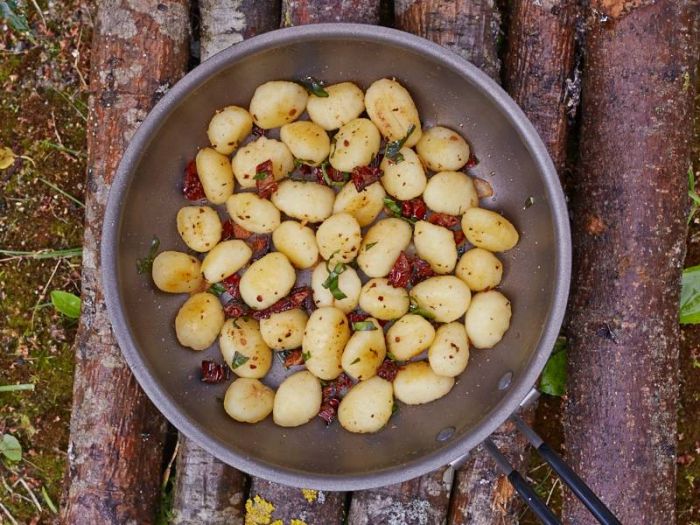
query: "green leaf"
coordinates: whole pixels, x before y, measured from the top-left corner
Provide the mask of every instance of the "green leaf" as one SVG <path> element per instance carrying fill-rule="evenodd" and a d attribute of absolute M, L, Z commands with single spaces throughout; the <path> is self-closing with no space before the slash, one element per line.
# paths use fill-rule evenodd
<path fill-rule="evenodd" d="M 32 43 L 36 42 L 35 36 L 33 34 L 25 16 L 18 13 L 18 8 L 14 0 L 7 0 L 5 1 L 0 1 L 0 16 L 7 21 L 10 28 L 19 33 L 25 34 Z"/>
<path fill-rule="evenodd" d="M 237 351 L 235 351 L 231 364 L 231 368 L 235 370 L 237 368 L 241 366 L 247 362 L 250 358 L 249 357 L 242 354 Z"/>
<path fill-rule="evenodd" d="M 682 276 L 680 306 L 680 324 L 700 324 L 700 266 L 695 266 L 684 269 Z"/>
<path fill-rule="evenodd" d="M 403 217 L 401 207 L 398 202 L 389 197 L 385 197 L 383 200 L 385 207 L 394 217 L 402 219 L 411 224 L 415 224 L 418 220 L 414 218 Z"/>
<path fill-rule="evenodd" d="M 553 396 L 559 397 L 565 394 L 567 378 L 567 357 L 566 338 L 562 337 L 558 337 L 553 350 L 544 368 L 541 376 L 539 388 L 541 392 Z"/>
<path fill-rule="evenodd" d="M 395 355 L 391 352 L 387 351 L 386 356 L 389 360 L 394 361 L 398 361 L 398 360 Z"/>
<path fill-rule="evenodd" d="M 316 96 L 321 98 L 325 98 L 330 97 L 328 93 L 324 88 L 323 83 L 311 76 L 307 76 L 298 82 L 307 89 L 311 93 Z"/>
<path fill-rule="evenodd" d="M 333 269 L 328 266 L 328 262 L 326 262 L 326 267 L 329 274 L 326 280 L 321 284 L 324 288 L 328 289 L 336 300 L 341 300 L 346 298 L 347 296 L 339 287 L 339 277 L 346 269 L 346 265 L 342 263 L 337 263 Z M 332 259 L 336 252 L 328 259 Z"/>
<path fill-rule="evenodd" d="M 51 301 L 55 309 L 66 317 L 73 319 L 79 319 L 81 307 L 81 298 L 72 293 L 58 290 L 53 290 L 50 295 Z"/>
<path fill-rule="evenodd" d="M 378 329 L 372 321 L 360 321 L 352 323 L 352 329 L 355 331 L 371 331 Z"/>
<path fill-rule="evenodd" d="M 349 179 L 350 175 L 348 173 L 342 172 L 344 180 L 342 181 L 336 181 L 332 180 L 328 174 L 327 169 L 329 165 L 329 161 L 324 161 L 321 165 L 321 170 L 322 176 L 324 181 L 328 186 L 333 187 L 333 186 L 342 188 L 346 183 Z"/>
<path fill-rule="evenodd" d="M 688 195 L 691 200 L 691 206 L 687 221 L 689 225 L 692 220 L 700 208 L 700 197 L 697 193 L 695 187 L 696 189 L 695 172 L 694 174 L 692 163 L 689 167 L 687 174 L 688 178 Z"/>
<path fill-rule="evenodd" d="M 35 384 L 30 383 L 28 384 L 18 384 L 0 385 L 0 393 L 5 392 L 28 391 L 35 391 Z"/>
<path fill-rule="evenodd" d="M 153 236 L 149 249 L 149 251 L 146 257 L 137 260 L 137 270 L 139 274 L 143 274 L 150 273 L 152 269 L 153 262 L 157 254 L 160 244 L 160 240 L 155 236 Z"/>
<path fill-rule="evenodd" d="M 303 351 L 302 354 L 302 358 L 305 362 L 311 359 L 311 353 L 307 351 Z"/>
<path fill-rule="evenodd" d="M 17 439 L 13 436 L 9 434 L 4 434 L 0 442 L 0 452 L 7 460 L 16 462 L 22 460 L 22 449 L 21 445 Z"/>
<path fill-rule="evenodd" d="M 216 296 L 218 297 L 222 295 L 226 290 L 226 288 L 220 283 L 213 283 L 207 290 L 207 292 L 211 293 Z"/>
<path fill-rule="evenodd" d="M 401 149 L 410 136 L 415 130 L 415 125 L 411 124 L 408 129 L 406 135 L 401 139 L 389 142 L 386 146 L 384 156 L 389 159 L 396 163 L 402 162 L 404 159 L 403 155 L 399 154 Z"/>
<path fill-rule="evenodd" d="M 350 364 L 353 365 L 357 363 L 360 362 L 360 357 L 358 357 Z"/>
<path fill-rule="evenodd" d="M 434 320 L 435 316 L 432 312 L 421 307 L 415 302 L 411 302 L 409 308 L 409 312 L 413 314 L 421 316 L 428 320 Z"/>
<path fill-rule="evenodd" d="M 58 510 L 55 504 L 51 498 L 50 497 L 45 487 L 43 486 L 42 485 L 41 492 L 42 496 L 47 505 L 53 514 L 57 514 Z"/>
<path fill-rule="evenodd" d="M 378 242 L 373 242 L 365 245 L 365 251 L 367 251 L 374 247 L 377 243 Z"/>
<path fill-rule="evenodd" d="M 393 416 L 398 412 L 399 408 L 399 407 L 395 401 L 394 401 L 392 405 L 391 416 Z"/>

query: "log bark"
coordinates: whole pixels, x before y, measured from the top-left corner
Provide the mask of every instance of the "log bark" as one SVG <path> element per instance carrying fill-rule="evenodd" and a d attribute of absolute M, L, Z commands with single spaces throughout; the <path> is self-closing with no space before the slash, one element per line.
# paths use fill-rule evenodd
<path fill-rule="evenodd" d="M 283 524 L 302 525 L 339 525 L 343 523 L 345 504 L 345 493 L 337 492 L 328 492 L 293 488 L 258 478 L 253 476 L 249 497 L 246 503 L 246 523 L 258 524 L 275 522 L 280 519 Z"/>
<path fill-rule="evenodd" d="M 498 50 L 501 33 L 500 25 L 501 17 L 494 0 L 395 0 L 395 21 L 396 27 L 413 33 L 442 45 L 473 63 L 497 81 L 499 80 L 501 64 L 498 55 Z"/>
<path fill-rule="evenodd" d="M 524 111 L 542 138 L 561 178 L 565 169 L 568 129 L 568 113 L 576 110 L 577 77 L 574 73 L 576 21 L 578 10 L 576 0 L 513 0 L 511 7 L 506 53 L 504 61 L 504 87 Z"/>
<path fill-rule="evenodd" d="M 286 27 L 299 25 L 332 22 L 349 22 L 369 24 L 380 24 L 380 0 L 282 0 L 282 26 Z"/>
<path fill-rule="evenodd" d="M 122 153 L 136 128 L 159 97 L 184 74 L 188 58 L 188 2 L 184 0 L 162 3 L 155 0 L 104 0 L 99 6 L 92 54 L 86 214 L 82 279 L 82 314 L 75 346 L 76 362 L 70 443 L 62 519 L 64 523 L 99 523 L 104 524 L 151 523 L 159 494 L 165 421 L 142 392 L 127 366 L 113 337 L 104 303 L 100 275 L 100 238 L 106 200 L 114 174 Z"/>
<path fill-rule="evenodd" d="M 688 169 L 692 128 L 693 75 L 698 54 L 690 32 L 696 5 L 695 1 L 662 0 L 628 3 L 618 0 L 592 1 L 585 47 L 586 59 L 583 88 L 580 160 L 573 201 L 575 263 L 570 325 L 569 395 L 565 410 L 565 437 L 569 462 L 625 523 L 675 523 L 676 423 L 678 377 L 678 311 L 681 267 L 685 249 Z M 569 498 L 565 500 L 564 520 L 571 523 L 594 523 L 584 508 Z"/>
<path fill-rule="evenodd" d="M 280 0 L 199 0 L 201 27 L 201 61 L 206 60 L 218 52 L 255 35 L 278 28 L 280 13 Z"/>

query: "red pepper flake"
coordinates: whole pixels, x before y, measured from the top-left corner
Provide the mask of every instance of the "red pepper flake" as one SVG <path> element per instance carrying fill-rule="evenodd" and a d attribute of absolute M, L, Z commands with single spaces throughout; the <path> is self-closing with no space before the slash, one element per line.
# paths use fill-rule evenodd
<path fill-rule="evenodd" d="M 361 192 L 368 186 L 378 181 L 382 173 L 378 167 L 366 166 L 361 166 L 353 169 L 351 173 L 351 178 L 357 192 Z"/>
<path fill-rule="evenodd" d="M 266 130 L 265 130 L 261 128 L 256 124 L 254 124 L 252 130 L 252 134 L 253 136 L 258 137 L 266 136 Z"/>
<path fill-rule="evenodd" d="M 272 194 L 277 190 L 278 184 L 274 177 L 272 160 L 267 160 L 256 167 L 256 171 L 255 180 L 258 193 L 261 198 L 269 199 Z"/>
<path fill-rule="evenodd" d="M 424 219 L 427 213 L 427 206 L 424 201 L 421 197 L 417 197 L 407 201 L 401 201 L 401 213 L 403 217 L 410 218 L 414 218 L 420 220 Z"/>
<path fill-rule="evenodd" d="M 392 383 L 401 368 L 397 363 L 389 359 L 385 359 L 378 369 L 376 375 Z"/>
<path fill-rule="evenodd" d="M 187 165 L 185 169 L 183 184 L 183 193 L 186 199 L 192 201 L 197 201 L 205 198 L 204 188 L 199 178 L 195 160 L 191 160 Z"/>
<path fill-rule="evenodd" d="M 456 230 L 452 232 L 454 233 L 453 234 L 456 246 L 458 247 L 465 242 L 466 239 L 464 234 L 462 230 Z"/>
<path fill-rule="evenodd" d="M 253 312 L 252 317 L 258 320 L 269 318 L 272 314 L 287 311 L 302 306 L 308 297 L 312 295 L 312 291 L 310 287 L 306 286 L 293 289 L 288 296 L 279 300 L 269 307 L 262 310 Z"/>
<path fill-rule="evenodd" d="M 231 371 L 227 365 L 208 360 L 203 360 L 201 363 L 201 376 L 200 378 L 202 382 L 212 384 L 220 383 L 228 379 Z"/>
<path fill-rule="evenodd" d="M 460 223 L 460 219 L 458 216 L 441 213 L 432 213 L 428 219 L 430 223 L 448 228 L 451 228 Z"/>
<path fill-rule="evenodd" d="M 328 426 L 335 420 L 340 400 L 336 398 L 331 398 L 327 400 L 322 402 L 318 416 L 325 421 Z"/>
<path fill-rule="evenodd" d="M 269 252 L 271 248 L 271 235 L 265 234 L 252 234 L 246 239 L 253 252 L 251 258 L 252 261 L 258 260 Z"/>
<path fill-rule="evenodd" d="M 234 299 L 239 299 L 240 297 L 239 285 L 241 278 L 240 274 L 235 273 L 220 282 L 224 287 L 227 293 Z"/>
<path fill-rule="evenodd" d="M 411 280 L 412 270 L 410 261 L 406 253 L 402 251 L 389 272 L 388 279 L 390 285 L 396 288 L 406 288 L 409 284 Z"/>
<path fill-rule="evenodd" d="M 289 368 L 293 366 L 298 366 L 304 364 L 303 353 L 301 348 L 298 349 L 290 350 L 285 353 L 284 361 L 283 364 L 285 368 Z"/>
<path fill-rule="evenodd" d="M 249 315 L 249 308 L 243 303 L 239 301 L 235 300 L 231 300 L 223 307 L 224 313 L 227 318 L 238 318 L 243 317 Z"/>
<path fill-rule="evenodd" d="M 468 160 L 464 167 L 467 169 L 471 169 L 479 164 L 479 160 L 478 159 L 471 148 L 470 149 L 470 155 Z"/>

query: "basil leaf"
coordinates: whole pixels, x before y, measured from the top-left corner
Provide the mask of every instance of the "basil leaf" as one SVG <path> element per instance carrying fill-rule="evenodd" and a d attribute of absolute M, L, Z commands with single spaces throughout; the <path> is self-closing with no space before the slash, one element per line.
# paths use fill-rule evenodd
<path fill-rule="evenodd" d="M 388 158 L 396 163 L 402 162 L 404 158 L 400 151 L 403 146 L 410 136 L 415 130 L 415 125 L 411 124 L 408 129 L 406 135 L 401 139 L 389 142 L 386 146 L 384 156 Z"/>
<path fill-rule="evenodd" d="M 365 245 L 365 251 L 367 251 L 369 250 L 377 244 L 377 242 L 373 242 Z"/>
<path fill-rule="evenodd" d="M 138 273 L 141 274 L 150 273 L 152 269 L 153 262 L 158 252 L 160 244 L 160 240 L 155 236 L 153 236 L 150 246 L 148 254 L 145 258 L 138 259 L 136 264 Z"/>
<path fill-rule="evenodd" d="M 421 307 L 417 304 L 412 301 L 409 307 L 409 312 L 413 314 L 419 315 L 423 317 L 428 320 L 434 320 L 435 316 L 432 312 Z"/>
<path fill-rule="evenodd" d="M 328 289 L 336 300 L 341 300 L 346 298 L 347 296 L 339 287 L 339 276 L 346 270 L 346 265 L 342 263 L 336 264 L 334 268 L 330 269 L 327 261 L 326 266 L 329 273 L 328 278 L 321 284 L 324 288 Z M 329 259 L 332 259 L 334 252 Z"/>
<path fill-rule="evenodd" d="M 327 169 L 329 162 L 325 160 L 321 165 L 321 171 L 324 182 L 329 186 L 343 187 L 349 178 L 349 174 L 343 173 L 344 177 L 344 181 L 333 181 L 328 174 Z"/>
<path fill-rule="evenodd" d="M 383 200 L 385 206 L 393 216 L 394 216 L 412 224 L 416 223 L 418 219 L 412 218 L 408 218 L 403 216 L 401 207 L 398 202 L 394 200 L 389 197 L 385 197 Z"/>
<path fill-rule="evenodd" d="M 311 165 L 314 163 L 311 161 L 307 160 L 298 158 L 294 158 L 294 165 L 297 169 L 304 165 Z"/>
<path fill-rule="evenodd" d="M 302 354 L 302 358 L 305 362 L 309 360 L 311 357 L 311 353 L 306 351 L 303 351 Z"/>
<path fill-rule="evenodd" d="M 680 324 L 700 324 L 700 266 L 695 266 L 684 269 L 682 276 L 680 304 Z"/>
<path fill-rule="evenodd" d="M 355 331 L 370 331 L 377 330 L 377 328 L 373 322 L 369 321 L 361 321 L 352 323 L 352 329 Z"/>
<path fill-rule="evenodd" d="M 71 319 L 76 319 L 80 317 L 81 303 L 81 298 L 72 293 L 58 290 L 55 290 L 50 293 L 51 302 L 56 310 L 65 316 Z"/>
<path fill-rule="evenodd" d="M 392 416 L 398 412 L 399 408 L 396 402 L 394 401 L 392 405 L 391 416 Z"/>
<path fill-rule="evenodd" d="M 4 434 L 0 440 L 0 452 L 8 461 L 19 462 L 22 458 L 22 447 L 18 440 L 13 436 L 9 434 Z"/>
<path fill-rule="evenodd" d="M 316 96 L 321 98 L 325 98 L 329 97 L 329 93 L 325 90 L 322 82 L 311 76 L 307 76 L 298 82 L 305 87 L 309 92 Z"/>
<path fill-rule="evenodd" d="M 221 296 L 226 290 L 226 288 L 220 283 L 213 283 L 207 290 L 207 292 L 211 293 L 216 296 Z"/>
<path fill-rule="evenodd" d="M 360 357 L 358 357 L 350 364 L 353 365 L 359 362 L 360 361 Z"/>
<path fill-rule="evenodd" d="M 241 366 L 247 362 L 250 358 L 249 357 L 242 354 L 237 351 L 235 351 L 231 364 L 231 368 L 235 370 L 237 368 Z"/>
<path fill-rule="evenodd" d="M 386 357 L 392 361 L 398 361 L 398 360 L 395 355 L 391 352 L 387 351 L 386 356 Z"/>
<path fill-rule="evenodd" d="M 554 349 L 543 370 L 540 381 L 539 390 L 544 393 L 553 396 L 560 397 L 565 393 L 567 378 L 567 359 L 566 338 L 558 336 Z"/>

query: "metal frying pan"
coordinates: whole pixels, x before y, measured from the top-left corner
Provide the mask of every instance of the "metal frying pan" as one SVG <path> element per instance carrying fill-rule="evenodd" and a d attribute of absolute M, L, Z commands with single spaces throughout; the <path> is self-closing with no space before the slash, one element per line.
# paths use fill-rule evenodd
<path fill-rule="evenodd" d="M 154 403 L 177 428 L 218 458 L 244 471 L 293 486 L 333 490 L 358 490 L 404 481 L 455 461 L 479 444 L 515 412 L 533 386 L 553 347 L 565 310 L 570 277 L 571 247 L 566 204 L 555 170 L 541 140 L 520 109 L 499 86 L 472 65 L 439 46 L 409 34 L 385 28 L 348 24 L 321 25 L 284 29 L 253 38 L 220 53 L 191 72 L 167 93 L 139 128 L 123 158 L 112 187 L 104 225 L 102 251 L 106 299 L 117 340 L 137 379 Z M 504 212 L 522 233 L 519 246 L 504 255 L 505 276 L 502 288 L 513 304 L 513 322 L 504 340 L 492 350 L 472 350 L 469 366 L 448 396 L 426 406 L 402 407 L 385 430 L 373 435 L 354 435 L 335 424 L 327 427 L 319 418 L 299 428 L 285 429 L 273 425 L 270 418 L 258 425 L 234 423 L 224 412 L 220 401 L 227 386 L 201 384 L 198 370 L 201 360 L 219 358 L 217 346 L 200 353 L 183 350 L 176 341 L 172 320 L 184 297 L 157 292 L 148 278 L 137 273 L 135 261 L 144 255 L 154 234 L 159 237 L 163 248 L 184 250 L 175 227 L 175 214 L 184 203 L 179 186 L 184 166 L 207 141 L 205 133 L 209 119 L 216 109 L 229 104 L 247 105 L 256 86 L 271 79 L 300 79 L 309 74 L 331 83 L 350 79 L 365 88 L 376 78 L 396 76 L 413 95 L 425 126 L 440 124 L 459 130 L 467 139 L 481 162 L 471 173 L 492 183 L 496 195 L 481 205 Z M 274 369 L 269 381 L 276 384 L 282 373 Z"/>

